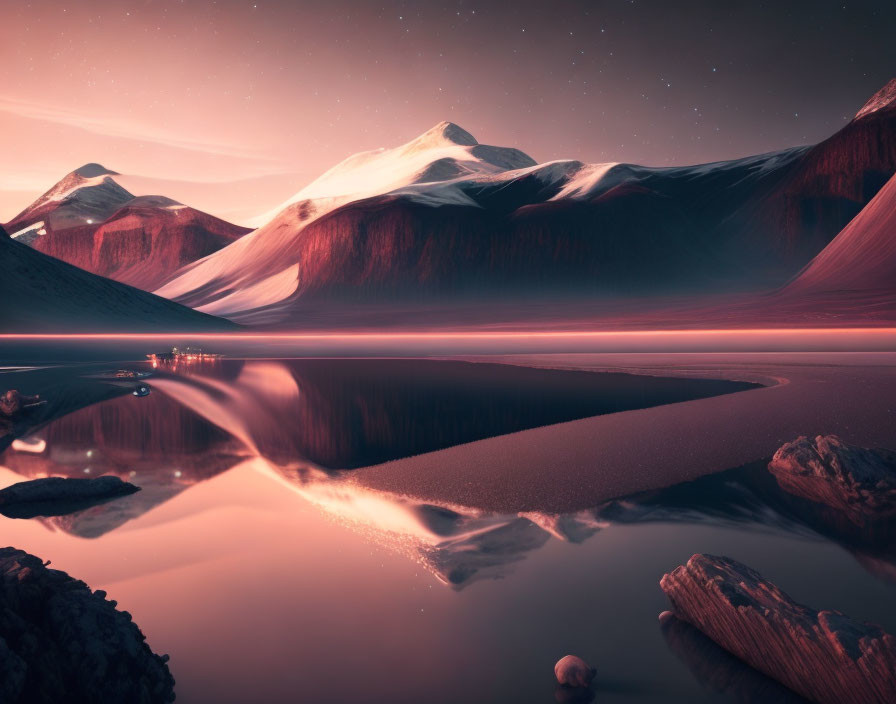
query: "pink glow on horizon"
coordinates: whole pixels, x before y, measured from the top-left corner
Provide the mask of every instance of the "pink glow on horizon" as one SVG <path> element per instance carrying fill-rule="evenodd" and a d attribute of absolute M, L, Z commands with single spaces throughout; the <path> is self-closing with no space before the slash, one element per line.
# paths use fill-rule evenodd
<path fill-rule="evenodd" d="M 896 350 L 896 327 L 873 328 L 780 328 L 685 330 L 575 330 L 499 331 L 465 330 L 376 332 L 372 331 L 332 331 L 257 333 L 172 333 L 0 334 L 0 343 L 29 342 L 68 345 L 73 349 L 90 349 L 83 346 L 102 342 L 121 345 L 147 343 L 168 347 L 172 344 L 215 344 L 211 351 L 237 357 L 267 357 L 274 358 L 311 355 L 364 356 L 370 354 L 403 357 L 474 354 L 507 355 L 518 353 L 596 353 L 769 352 L 854 351 L 887 352 Z M 139 350 L 139 358 L 155 350 L 121 346 L 122 355 Z"/>
<path fill-rule="evenodd" d="M 161 340 L 182 337 L 200 340 L 312 340 L 329 340 L 474 339 L 497 339 L 558 338 L 645 337 L 659 336 L 692 337 L 723 335 L 770 335 L 775 336 L 865 334 L 896 335 L 896 327 L 840 327 L 836 328 L 743 328 L 656 330 L 631 330 L 501 331 L 441 331 L 363 332 L 225 333 L 43 333 L 36 334 L 20 333 L 0 334 L 0 339 L 21 340 L 32 339 L 36 340 L 147 339 Z"/>

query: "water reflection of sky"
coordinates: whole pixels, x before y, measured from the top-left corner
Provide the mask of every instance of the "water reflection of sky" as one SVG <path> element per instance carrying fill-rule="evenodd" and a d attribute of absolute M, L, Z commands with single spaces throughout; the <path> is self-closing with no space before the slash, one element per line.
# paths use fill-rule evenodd
<path fill-rule="evenodd" d="M 399 422 L 409 402 L 419 423 L 432 402 L 442 418 L 455 416 L 485 383 L 493 400 L 469 414 L 481 434 L 484 418 L 503 428 L 530 399 L 514 397 L 517 387 L 479 376 L 465 395 L 457 377 L 441 387 L 409 385 L 390 397 L 388 384 L 367 392 L 365 401 L 400 397 L 399 407 L 376 406 L 370 417 L 391 419 L 387 428 L 369 428 L 343 409 L 358 403 L 364 370 L 338 384 L 318 369 L 326 384 L 279 362 L 256 362 L 200 376 L 155 378 L 149 398 L 101 389 L 98 402 L 75 409 L 24 435 L 45 443 L 5 451 L 2 485 L 45 473 L 114 472 L 143 486 L 141 493 L 68 516 L 28 521 L 0 520 L 9 544 L 28 550 L 110 594 L 132 612 L 157 652 L 170 652 L 180 702 L 313 701 L 456 702 L 553 701 L 552 664 L 567 651 L 581 654 L 598 666 L 598 701 L 768 701 L 768 682 L 742 670 L 687 634 L 661 629 L 656 617 L 667 605 L 657 585 L 660 576 L 696 552 L 727 554 L 755 567 L 805 603 L 838 609 L 896 631 L 890 575 L 894 559 L 889 540 L 850 529 L 777 488 L 759 465 L 565 515 L 536 513 L 492 514 L 469 507 L 428 505 L 398 494 L 372 491 L 308 458 L 357 456 L 358 448 L 397 446 L 369 438 L 421 438 Z M 586 409 L 590 394 L 580 392 L 573 417 Z M 519 404 L 494 404 L 498 388 Z M 459 400 L 445 405 L 446 388 Z M 81 402 L 87 392 L 78 379 Z"/>

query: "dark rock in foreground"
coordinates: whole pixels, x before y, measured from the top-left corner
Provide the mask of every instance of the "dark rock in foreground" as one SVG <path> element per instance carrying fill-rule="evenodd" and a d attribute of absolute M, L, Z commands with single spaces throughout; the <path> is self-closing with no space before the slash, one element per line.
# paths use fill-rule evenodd
<path fill-rule="evenodd" d="M 799 604 L 752 569 L 729 558 L 698 554 L 662 578 L 660 585 L 673 604 L 676 615 L 695 626 L 721 646 L 755 668 L 809 699 L 824 704 L 870 704 L 896 701 L 896 639 L 876 625 L 860 623 L 837 611 L 817 611 Z"/>
<path fill-rule="evenodd" d="M 9 517 L 20 518 L 29 518 L 37 516 L 51 516 L 68 514 L 122 496 L 138 492 L 140 488 L 122 480 L 116 476 L 109 475 L 93 478 L 73 478 L 53 477 L 36 479 L 17 483 L 0 491 L 0 513 Z"/>
<path fill-rule="evenodd" d="M 775 454 L 768 468 L 785 491 L 843 512 L 852 521 L 862 524 L 870 520 L 888 520 L 896 518 L 896 452 L 882 449 L 866 449 L 846 444 L 836 436 L 801 437 L 781 447 Z"/>
<path fill-rule="evenodd" d="M 116 610 L 114 601 L 107 601 L 103 591 L 92 592 L 88 586 L 60 571 L 47 568 L 40 559 L 15 548 L 0 548 L 0 700 L 6 704 L 77 702 L 81 703 L 100 702 L 107 704 L 152 704 L 174 701 L 174 681 L 166 664 L 168 657 L 155 655 L 145 642 L 145 638 L 128 613 Z"/>

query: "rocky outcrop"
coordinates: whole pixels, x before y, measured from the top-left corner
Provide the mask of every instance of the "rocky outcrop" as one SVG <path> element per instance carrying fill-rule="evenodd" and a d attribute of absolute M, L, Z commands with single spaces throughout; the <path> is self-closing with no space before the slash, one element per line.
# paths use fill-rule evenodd
<path fill-rule="evenodd" d="M 860 526 L 870 521 L 896 521 L 896 451 L 881 449 L 867 449 L 848 445 L 835 435 L 812 438 L 803 436 L 781 447 L 775 454 L 768 467 L 783 489 L 790 493 L 827 506 L 841 512 Z"/>
<path fill-rule="evenodd" d="M 754 570 L 729 558 L 698 554 L 662 578 L 660 585 L 673 604 L 675 614 L 695 626 L 715 642 L 756 669 L 809 699 L 824 704 L 881 704 L 896 701 L 896 639 L 877 626 L 856 621 L 837 611 L 818 611 L 799 604 Z"/>
<path fill-rule="evenodd" d="M 138 492 L 140 488 L 115 476 L 108 475 L 94 478 L 78 478 L 48 477 L 16 483 L 0 491 L 0 513 L 9 517 L 22 518 L 31 518 L 37 516 L 65 515 L 112 499 Z"/>
<path fill-rule="evenodd" d="M 40 559 L 23 551 L 9 547 L 0 549 L 0 696 L 4 704 L 54 704 L 60 702 L 103 702 L 107 704 L 154 704 L 174 701 L 174 681 L 166 664 L 169 657 L 154 655 L 129 613 L 116 610 L 116 602 L 106 600 L 104 591 L 92 592 L 87 585 L 58 570 L 49 569 Z"/>

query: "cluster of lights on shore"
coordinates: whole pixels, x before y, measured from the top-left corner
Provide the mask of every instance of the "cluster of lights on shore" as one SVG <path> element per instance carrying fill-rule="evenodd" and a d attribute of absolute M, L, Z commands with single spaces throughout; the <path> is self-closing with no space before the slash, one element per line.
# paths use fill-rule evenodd
<path fill-rule="evenodd" d="M 162 364 L 176 368 L 179 363 L 190 364 L 205 362 L 216 361 L 220 359 L 223 355 L 203 352 L 201 349 L 192 349 L 188 347 L 183 350 L 173 347 L 170 353 L 153 353 L 145 355 L 151 364 L 152 368 L 156 369 Z"/>

